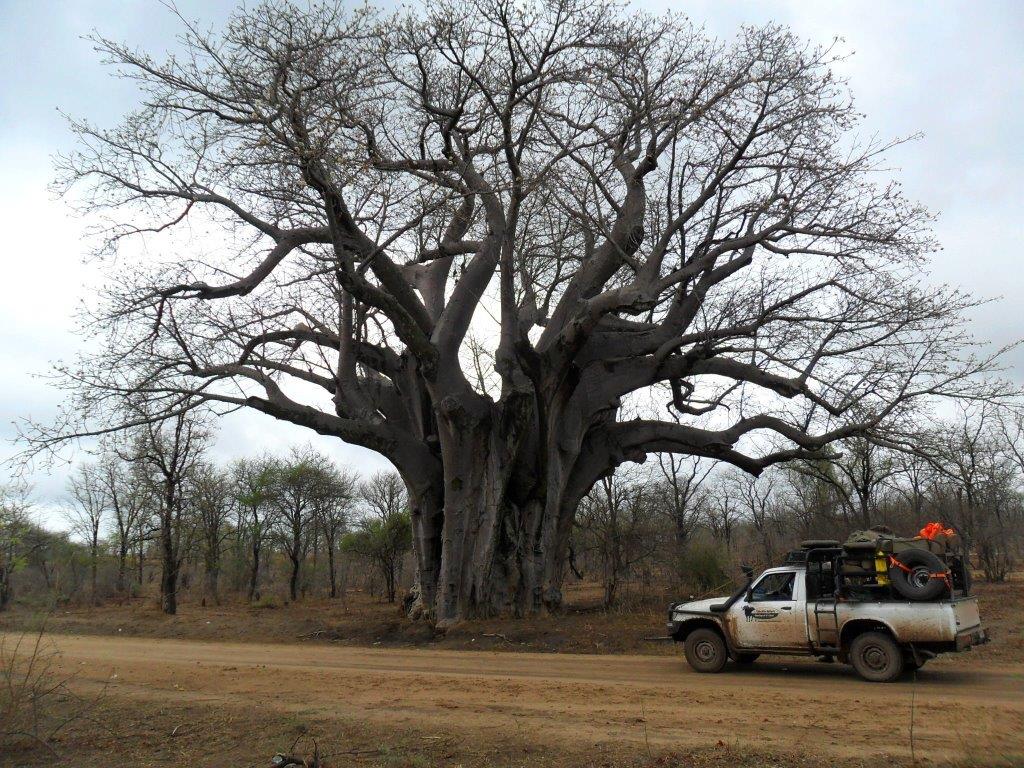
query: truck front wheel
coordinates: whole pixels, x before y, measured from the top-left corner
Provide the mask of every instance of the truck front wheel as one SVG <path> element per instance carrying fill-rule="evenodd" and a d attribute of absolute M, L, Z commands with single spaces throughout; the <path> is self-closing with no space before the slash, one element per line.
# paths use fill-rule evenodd
<path fill-rule="evenodd" d="M 718 632 L 707 628 L 701 628 L 695 630 L 688 635 L 685 642 L 685 654 L 687 661 L 691 668 L 698 672 L 716 673 L 721 671 L 725 666 L 728 656 L 724 640 Z"/>
<path fill-rule="evenodd" d="M 864 679 L 873 682 L 892 682 L 902 673 L 904 665 L 903 654 L 891 636 L 881 632 L 866 632 L 854 638 L 849 651 L 849 659 L 857 673 Z"/>

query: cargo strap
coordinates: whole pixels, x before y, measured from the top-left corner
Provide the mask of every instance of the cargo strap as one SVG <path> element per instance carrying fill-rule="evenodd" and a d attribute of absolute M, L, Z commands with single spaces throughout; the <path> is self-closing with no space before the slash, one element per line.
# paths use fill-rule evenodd
<path fill-rule="evenodd" d="M 929 573 L 929 577 L 935 579 L 941 579 L 945 582 L 948 589 L 952 591 L 953 587 L 950 575 L 950 570 L 937 573 Z M 889 555 L 888 559 L 891 565 L 908 574 L 913 573 L 913 569 L 907 566 L 892 555 Z"/>

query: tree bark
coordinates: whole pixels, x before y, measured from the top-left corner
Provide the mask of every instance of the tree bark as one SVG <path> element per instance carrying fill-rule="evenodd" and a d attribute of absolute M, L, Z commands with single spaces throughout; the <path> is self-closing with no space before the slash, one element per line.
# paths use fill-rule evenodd
<path fill-rule="evenodd" d="M 249 579 L 248 592 L 248 601 L 251 603 L 258 599 L 258 582 L 260 565 L 261 547 L 255 538 L 251 549 L 252 561 Z"/>
<path fill-rule="evenodd" d="M 128 545 L 126 541 L 122 538 L 119 543 L 118 552 L 118 566 L 116 586 L 116 591 L 121 595 L 126 593 Z"/>
<path fill-rule="evenodd" d="M 98 594 L 97 590 L 98 574 L 98 534 L 94 531 L 90 544 L 90 601 L 93 606 L 98 605 Z"/>
<path fill-rule="evenodd" d="M 289 593 L 291 601 L 296 601 L 298 597 L 298 586 L 300 573 L 301 561 L 300 557 L 290 553 L 289 557 L 291 564 L 291 573 L 289 583 Z"/>
<path fill-rule="evenodd" d="M 329 536 L 326 541 L 327 549 L 329 577 L 329 597 L 334 600 L 337 596 L 337 581 L 335 551 L 335 541 L 334 536 Z"/>
<path fill-rule="evenodd" d="M 204 592 L 207 598 L 212 601 L 214 605 L 220 605 L 219 584 L 219 575 L 220 571 L 219 554 L 215 557 L 208 557 L 204 566 Z"/>
<path fill-rule="evenodd" d="M 13 596 L 13 591 L 10 578 L 11 574 L 9 567 L 4 563 L 0 563 L 0 611 L 6 610 Z"/>
<path fill-rule="evenodd" d="M 170 615 L 176 614 L 179 564 L 176 549 L 174 545 L 174 518 L 176 498 L 172 490 L 166 494 L 164 501 L 164 507 L 161 511 L 160 542 L 161 554 L 161 580 L 160 584 L 161 608 L 164 613 Z"/>

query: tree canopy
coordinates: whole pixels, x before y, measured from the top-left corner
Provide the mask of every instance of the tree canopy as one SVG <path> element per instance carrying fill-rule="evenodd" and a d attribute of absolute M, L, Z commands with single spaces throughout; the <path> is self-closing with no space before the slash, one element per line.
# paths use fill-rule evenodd
<path fill-rule="evenodd" d="M 620 464 L 663 451 L 719 459 L 754 475 L 780 461 L 827 458 L 835 440 L 859 435 L 888 446 L 912 446 L 917 411 L 938 398 L 991 396 L 978 382 L 994 365 L 972 345 L 964 320 L 973 299 L 924 279 L 925 256 L 933 247 L 927 210 L 904 197 L 885 168 L 885 153 L 897 142 L 863 137 L 847 86 L 834 72 L 835 49 L 807 44 L 781 26 L 742 28 L 731 42 L 711 39 L 682 16 L 638 14 L 602 0 L 447 0 L 389 16 L 371 7 L 273 2 L 239 10 L 224 30 L 208 33 L 185 21 L 181 52 L 163 60 L 101 36 L 95 42 L 120 73 L 139 84 L 142 104 L 113 129 L 75 121 L 79 148 L 60 160 L 61 185 L 102 221 L 100 251 L 119 254 L 116 279 L 93 318 L 103 350 L 63 369 L 77 397 L 50 438 L 116 428 L 97 420 L 128 393 L 169 414 L 199 401 L 254 410 L 378 451 L 393 462 L 409 489 L 422 609 L 444 623 L 481 610 L 555 607 L 578 500 Z M 144 254 L 125 244 L 141 237 Z"/>

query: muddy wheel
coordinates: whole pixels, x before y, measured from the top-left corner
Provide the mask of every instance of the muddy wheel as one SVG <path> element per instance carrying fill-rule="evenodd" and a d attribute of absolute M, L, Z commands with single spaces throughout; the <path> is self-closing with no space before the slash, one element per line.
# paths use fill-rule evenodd
<path fill-rule="evenodd" d="M 747 666 L 753 663 L 758 658 L 760 654 L 756 653 L 737 653 L 734 658 L 735 664 L 743 666 Z"/>
<path fill-rule="evenodd" d="M 688 635 L 685 644 L 685 654 L 688 664 L 697 672 L 715 673 L 721 671 L 725 666 L 728 656 L 724 641 L 719 633 L 710 629 L 702 628 L 695 630 Z"/>
<path fill-rule="evenodd" d="M 856 671 L 863 679 L 873 682 L 890 682 L 896 679 L 904 669 L 903 653 L 891 637 L 881 632 L 867 632 L 857 636 L 851 644 L 849 653 L 850 661 Z"/>

